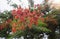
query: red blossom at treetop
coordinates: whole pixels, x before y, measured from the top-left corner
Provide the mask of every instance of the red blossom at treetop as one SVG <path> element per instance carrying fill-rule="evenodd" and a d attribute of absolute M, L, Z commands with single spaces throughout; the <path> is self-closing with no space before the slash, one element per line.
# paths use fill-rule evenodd
<path fill-rule="evenodd" d="M 44 14 L 42 14 L 42 16 L 41 16 L 41 12 L 39 11 L 40 7 L 38 7 L 39 8 L 38 10 L 34 10 L 31 12 L 30 9 L 23 9 L 24 8 L 18 7 L 16 10 L 12 10 L 12 14 L 15 17 L 16 20 L 19 20 L 15 22 L 18 23 L 18 26 L 20 26 L 20 27 L 18 27 L 20 30 L 24 30 L 25 29 L 25 27 L 29 27 L 31 29 L 33 24 L 37 26 L 38 25 L 38 21 L 39 19 L 41 20 L 40 17 L 42 17 Z M 42 21 L 44 21 L 44 19 L 42 18 Z M 15 26 L 15 24 L 11 26 Z M 23 27 L 22 24 L 23 24 Z M 40 5 L 39 5 L 40 6 Z M 19 21 L 19 22 L 18 22 Z M 13 31 L 14 31 L 14 30 Z"/>

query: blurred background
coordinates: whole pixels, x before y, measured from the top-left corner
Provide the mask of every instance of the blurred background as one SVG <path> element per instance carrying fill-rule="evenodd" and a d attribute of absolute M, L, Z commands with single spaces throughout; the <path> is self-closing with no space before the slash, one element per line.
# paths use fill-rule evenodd
<path fill-rule="evenodd" d="M 15 4 L 20 5 L 24 8 L 29 8 L 27 7 L 31 5 L 30 2 L 33 2 L 34 5 L 41 4 L 45 3 L 44 2 L 44 0 L 36 0 L 38 1 L 34 0 L 0 0 L 0 12 L 4 11 L 5 10 L 12 10 L 14 8 L 10 5 Z M 54 8 L 59 9 L 60 7 L 60 0 L 48 0 L 48 3 L 52 9 L 54 6 Z M 7 9 L 7 7 L 8 7 L 8 8 Z"/>

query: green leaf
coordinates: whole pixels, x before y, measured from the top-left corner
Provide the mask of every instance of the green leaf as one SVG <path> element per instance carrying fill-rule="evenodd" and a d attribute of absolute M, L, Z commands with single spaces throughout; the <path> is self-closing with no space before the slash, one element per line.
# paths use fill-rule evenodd
<path fill-rule="evenodd" d="M 10 37 L 6 39 L 11 39 L 15 37 L 19 37 L 23 36 L 24 32 L 20 30 L 18 31 L 11 36 L 12 37 Z"/>
<path fill-rule="evenodd" d="M 39 32 L 51 32 L 51 30 L 45 27 L 39 26 L 41 27 L 35 26 L 33 26 L 34 31 Z"/>
<path fill-rule="evenodd" d="M 38 26 L 46 27 L 48 25 L 45 23 L 40 20 L 38 20 Z"/>

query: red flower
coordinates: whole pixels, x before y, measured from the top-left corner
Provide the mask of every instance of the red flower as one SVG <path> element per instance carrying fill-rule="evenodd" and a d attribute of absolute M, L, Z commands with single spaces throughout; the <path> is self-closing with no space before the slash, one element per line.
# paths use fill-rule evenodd
<path fill-rule="evenodd" d="M 25 9 L 24 11 L 25 13 L 29 13 L 29 9 Z"/>
<path fill-rule="evenodd" d="M 15 19 L 18 19 L 20 17 L 17 15 L 16 14 Z"/>
<path fill-rule="evenodd" d="M 20 19 L 23 23 L 25 20 L 23 16 L 21 16 Z"/>
<path fill-rule="evenodd" d="M 23 13 L 23 15 L 21 16 L 26 17 L 27 15 L 27 13 Z"/>
<path fill-rule="evenodd" d="M 21 14 L 20 15 L 22 14 L 22 9 L 20 8 L 17 9 L 17 14 Z"/>
<path fill-rule="evenodd" d="M 16 27 L 17 25 L 18 24 L 14 23 L 13 22 L 12 27 Z"/>
<path fill-rule="evenodd" d="M 15 16 L 16 14 L 16 10 L 12 10 L 12 15 Z"/>
<path fill-rule="evenodd" d="M 14 33 L 16 32 L 16 28 L 13 27 L 12 30 L 13 34 Z"/>
<path fill-rule="evenodd" d="M 19 30 L 20 29 L 21 30 L 25 30 L 25 26 L 24 25 L 20 26 Z"/>
<path fill-rule="evenodd" d="M 33 15 L 37 14 L 36 13 L 35 9 L 33 12 Z"/>

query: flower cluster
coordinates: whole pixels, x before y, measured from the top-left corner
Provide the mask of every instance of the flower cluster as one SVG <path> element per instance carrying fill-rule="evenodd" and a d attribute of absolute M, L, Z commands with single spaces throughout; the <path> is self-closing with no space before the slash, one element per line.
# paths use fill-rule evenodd
<path fill-rule="evenodd" d="M 44 19 L 45 18 L 41 17 L 45 15 L 39 11 L 41 10 L 39 8 L 41 7 L 38 7 L 37 11 L 35 8 L 33 11 L 30 11 L 30 9 L 24 9 L 20 7 L 19 7 L 16 9 L 12 10 L 13 19 L 12 26 L 12 32 L 16 32 L 18 30 L 24 30 L 26 26 L 27 27 L 30 29 L 32 28 L 32 25 L 34 25 L 38 26 L 38 20 L 44 21 Z"/>

